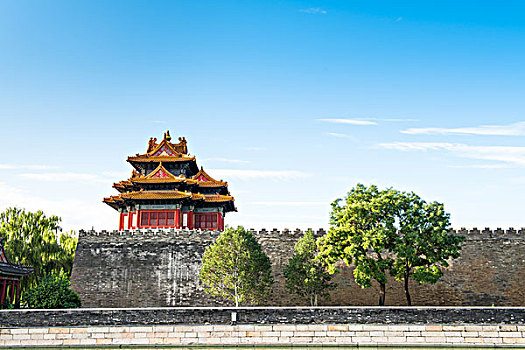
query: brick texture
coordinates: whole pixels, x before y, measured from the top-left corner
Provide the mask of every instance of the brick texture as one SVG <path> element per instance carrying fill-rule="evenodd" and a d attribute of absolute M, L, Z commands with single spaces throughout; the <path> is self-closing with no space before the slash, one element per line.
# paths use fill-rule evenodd
<path fill-rule="evenodd" d="M 213 231 L 160 231 L 88 232 L 81 231 L 72 275 L 73 289 L 79 293 L 85 307 L 202 306 L 233 305 L 227 301 L 212 298 L 204 292 L 197 276 L 204 250 L 220 233 Z M 411 283 L 413 305 L 446 306 L 490 305 L 503 306 L 516 306 L 525 305 L 525 290 L 521 285 L 525 278 L 525 230 L 461 230 L 457 232 L 466 236 L 460 258 L 452 262 L 441 280 L 434 285 L 421 286 Z M 264 305 L 283 306 L 297 304 L 285 290 L 282 271 L 293 253 L 293 246 L 302 235 L 301 231 L 280 230 L 270 230 L 252 231 L 270 258 L 276 282 Z M 363 291 L 353 280 L 351 268 L 341 265 L 340 270 L 334 279 L 338 286 L 333 292 L 329 301 L 320 301 L 326 305 L 377 305 L 378 297 L 377 284 Z M 405 305 L 405 299 L 402 284 L 391 279 L 387 285 L 386 305 Z M 321 236 L 326 232 L 320 229 L 315 236 Z"/>
<path fill-rule="evenodd" d="M 143 327 L 134 326 L 128 327 L 98 327 L 70 328 L 67 333 L 61 332 L 53 332 L 54 328 L 31 328 L 39 333 L 50 337 L 45 338 L 33 339 L 24 336 L 16 329 L 4 328 L 0 336 L 0 346 L 8 347 L 15 346 L 56 346 L 125 345 L 230 345 L 311 345 L 318 344 L 357 345 L 388 345 L 395 344 L 399 345 L 440 346 L 465 346 L 493 344 L 519 346 L 525 345 L 525 335 L 523 331 L 506 331 L 506 325 L 495 326 L 488 326 L 480 325 L 480 334 L 475 337 L 456 335 L 452 336 L 448 331 L 422 331 L 414 333 L 411 329 L 411 325 L 394 325 L 388 326 L 378 334 L 374 325 L 365 325 L 357 332 L 348 330 L 349 326 L 335 324 L 327 327 L 334 327 L 339 330 L 317 335 L 313 334 L 320 328 L 316 325 L 274 325 L 270 327 L 273 331 L 267 331 L 267 326 L 261 325 L 240 325 L 220 326 L 220 333 L 212 330 L 217 326 L 203 325 L 194 325 L 186 326 L 186 332 L 180 332 L 172 336 L 165 335 L 171 334 L 179 327 L 169 326 L 153 327 L 153 331 L 144 336 Z M 80 334 L 82 337 L 65 337 L 72 334 Z"/>

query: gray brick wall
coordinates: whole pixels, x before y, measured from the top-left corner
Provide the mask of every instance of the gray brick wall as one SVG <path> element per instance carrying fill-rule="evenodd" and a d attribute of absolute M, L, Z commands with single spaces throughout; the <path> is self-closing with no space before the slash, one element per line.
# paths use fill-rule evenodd
<path fill-rule="evenodd" d="M 136 307 L 159 306 L 226 306 L 232 304 L 221 300 L 215 300 L 203 292 L 197 276 L 201 258 L 205 248 L 220 234 L 213 231 L 172 231 L 165 231 L 81 232 L 72 275 L 73 289 L 79 293 L 85 307 Z M 441 280 L 435 285 L 411 285 L 413 305 L 479 305 L 514 306 L 525 305 L 525 291 L 522 284 L 525 279 L 525 230 L 466 230 L 462 229 L 457 232 L 466 236 L 461 258 L 453 262 Z M 282 270 L 293 253 L 293 245 L 302 236 L 302 231 L 278 230 L 264 230 L 253 232 L 272 261 L 276 283 L 264 304 L 269 305 L 293 305 L 291 298 L 285 291 Z M 341 266 L 341 272 L 333 278 L 339 287 L 331 294 L 331 301 L 322 301 L 329 305 L 377 305 L 377 286 L 364 290 L 353 283 L 352 268 Z M 391 279 L 387 286 L 386 305 L 405 305 L 402 284 Z M 324 234 L 324 230 L 317 230 L 316 237 Z"/>

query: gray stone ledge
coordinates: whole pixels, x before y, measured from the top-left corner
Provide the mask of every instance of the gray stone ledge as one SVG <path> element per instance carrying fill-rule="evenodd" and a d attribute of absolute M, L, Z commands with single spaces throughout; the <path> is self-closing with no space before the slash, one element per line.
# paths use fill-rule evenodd
<path fill-rule="evenodd" d="M 73 311 L 114 311 L 137 310 L 225 310 L 233 311 L 244 310 L 315 310 L 338 309 L 359 309 L 398 310 L 424 310 L 428 309 L 443 310 L 477 310 L 481 309 L 486 310 L 523 310 L 525 313 L 525 307 L 517 306 L 430 306 L 319 306 L 315 307 L 307 306 L 284 306 L 280 307 L 274 306 L 257 306 L 223 307 L 197 306 L 193 307 L 187 306 L 181 307 L 162 307 L 120 308 L 82 308 L 60 309 L 20 309 L 0 310 L 0 313 L 16 312 L 30 312 L 53 311 L 67 313 Z"/>
<path fill-rule="evenodd" d="M 51 310 L 10 310 L 0 311 L 0 328 L 17 327 L 89 326 L 135 325 L 190 324 L 230 324 L 232 312 L 236 312 L 238 324 L 478 324 L 482 325 L 501 324 L 525 324 L 525 308 L 521 307 L 238 307 L 182 307 L 172 308 L 114 308 Z"/>

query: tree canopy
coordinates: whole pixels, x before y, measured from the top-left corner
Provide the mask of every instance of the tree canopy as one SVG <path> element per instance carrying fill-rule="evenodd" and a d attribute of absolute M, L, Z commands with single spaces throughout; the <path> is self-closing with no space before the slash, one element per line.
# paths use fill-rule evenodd
<path fill-rule="evenodd" d="M 9 208 L 0 214 L 0 237 L 5 237 L 4 247 L 10 261 L 33 267 L 34 272 L 22 279 L 22 290 L 36 285 L 38 280 L 51 275 L 62 275 L 69 279 L 72 268 L 76 246 L 78 240 L 72 232 L 64 233 L 59 226 L 61 219 L 56 216 L 46 216 L 41 210 L 35 213 L 16 208 Z"/>
<path fill-rule="evenodd" d="M 421 284 L 437 282 L 443 274 L 443 268 L 449 266 L 447 259 L 460 257 L 461 243 L 465 237 L 449 233 L 450 221 L 450 215 L 445 212 L 443 204 L 437 202 L 427 203 L 414 193 L 399 193 L 397 213 L 398 225 L 398 232 L 393 246 L 394 260 L 390 273 L 396 280 L 404 282 L 404 286 L 407 304 L 411 306 L 411 298 L 409 290 L 409 278 Z"/>
<path fill-rule="evenodd" d="M 354 268 L 353 272 L 356 283 L 364 288 L 370 287 L 372 280 L 376 280 L 380 285 L 379 305 L 384 305 L 387 279 L 387 273 L 392 265 L 392 258 L 390 254 L 395 234 L 394 217 L 393 213 L 395 197 L 395 190 L 380 191 L 376 186 L 365 187 L 359 183 L 355 188 L 351 189 L 344 201 L 344 205 L 340 205 L 341 198 L 332 203 L 332 211 L 330 215 L 330 228 L 327 234 L 319 239 L 319 258 L 327 265 L 330 272 L 335 273 L 335 263 L 341 259 L 349 266 L 353 264 Z"/>
<path fill-rule="evenodd" d="M 402 192 L 391 188 L 380 191 L 375 185 L 367 187 L 359 183 L 347 195 L 341 205 L 341 198 L 333 202 L 330 218 L 330 231 L 318 241 L 320 253 L 319 257 L 328 267 L 331 272 L 335 272 L 335 263 L 340 260 L 355 267 L 353 272 L 356 283 L 364 288 L 370 287 L 373 279 L 380 285 L 379 305 L 384 305 L 386 286 L 389 274 L 397 279 L 405 281 L 405 291 L 408 305 L 412 304 L 408 288 L 408 280 L 412 278 L 419 283 L 434 283 L 442 276 L 442 268 L 448 266 L 447 259 L 459 257 L 460 244 L 463 238 L 449 233 L 450 219 L 442 204 L 435 202 L 429 204 L 413 193 Z"/>
<path fill-rule="evenodd" d="M 236 228 L 228 228 L 220 234 L 216 241 L 205 249 L 199 276 L 200 281 L 204 284 L 206 293 L 234 301 L 236 307 L 245 303 L 256 304 L 263 300 L 273 282 L 273 278 L 271 274 L 271 261 L 250 231 L 246 231 L 242 226 Z"/>
<path fill-rule="evenodd" d="M 331 274 L 327 271 L 325 267 L 316 257 L 318 252 L 315 238 L 311 230 L 307 230 L 302 237 L 295 245 L 294 250 L 294 255 L 289 260 L 288 264 L 283 271 L 286 278 L 286 286 L 289 292 L 294 293 L 308 300 L 311 306 L 318 306 L 318 297 L 329 298 L 329 290 L 334 288 L 335 284 L 331 283 Z"/>

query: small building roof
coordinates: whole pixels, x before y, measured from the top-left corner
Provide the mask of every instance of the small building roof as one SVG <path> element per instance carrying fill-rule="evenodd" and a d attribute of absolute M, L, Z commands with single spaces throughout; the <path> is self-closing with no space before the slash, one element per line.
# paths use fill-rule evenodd
<path fill-rule="evenodd" d="M 3 246 L 3 242 L 4 238 L 0 238 L 0 276 L 8 276 L 21 277 L 25 275 L 29 274 L 33 272 L 33 268 L 28 266 L 23 266 L 19 264 L 16 264 L 9 262 Z"/>
<path fill-rule="evenodd" d="M 200 187 L 220 187 L 227 186 L 227 182 L 221 181 L 216 180 L 209 175 L 206 171 L 205 172 L 202 166 L 201 167 L 201 168 L 197 174 L 192 177 L 192 179 L 197 180 Z"/>
<path fill-rule="evenodd" d="M 137 155 L 128 157 L 128 162 L 176 162 L 195 161 L 195 157 L 188 154 L 187 149 L 187 140 L 183 137 L 179 137 L 179 143 L 171 143 L 171 137 L 168 130 L 164 135 L 163 140 L 157 144 L 157 138 L 150 138 L 147 151 L 145 154 L 137 154 Z"/>

